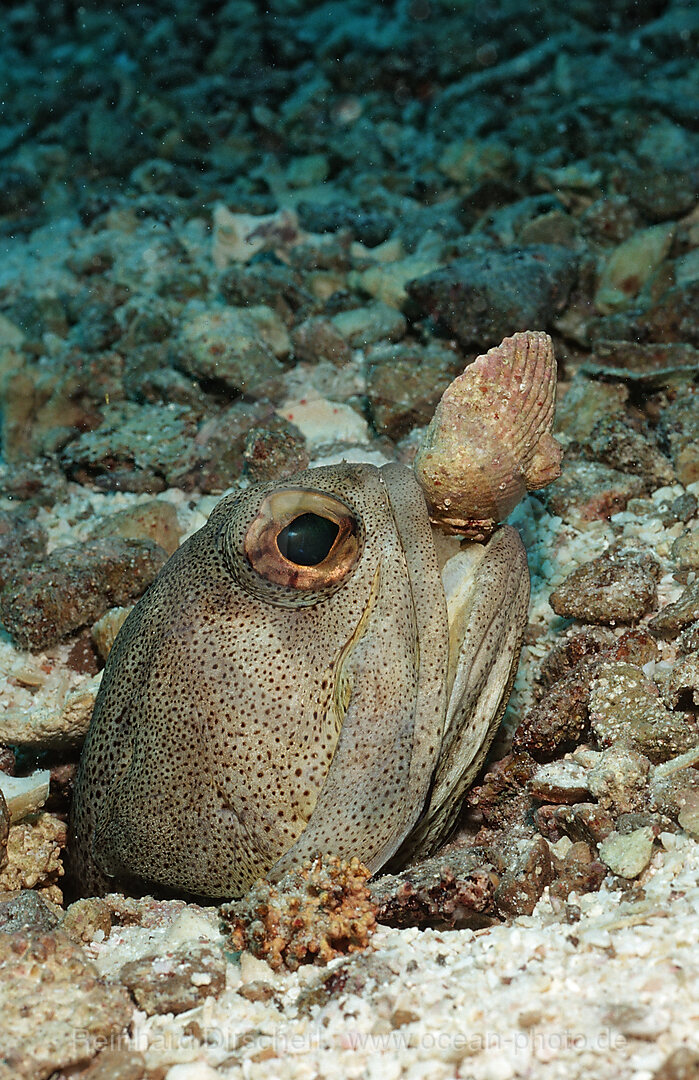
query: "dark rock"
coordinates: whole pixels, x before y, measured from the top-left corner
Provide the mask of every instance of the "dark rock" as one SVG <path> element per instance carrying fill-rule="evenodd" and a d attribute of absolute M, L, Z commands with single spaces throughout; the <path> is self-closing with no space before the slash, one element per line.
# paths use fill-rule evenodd
<path fill-rule="evenodd" d="M 699 183 L 699 172 L 696 167 L 690 168 L 685 160 L 659 163 L 655 164 L 644 164 L 627 170 L 624 177 L 625 190 L 633 203 L 642 213 L 645 219 L 655 222 L 666 221 L 679 218 L 692 209 L 696 202 L 697 187 Z"/>
<path fill-rule="evenodd" d="M 189 469 L 180 475 L 179 484 L 186 488 L 197 488 L 205 493 L 220 494 L 239 481 L 245 462 L 244 452 L 247 435 L 252 428 L 263 426 L 273 420 L 274 414 L 270 406 L 236 400 L 229 408 L 207 420 L 199 430 L 191 446 Z"/>
<path fill-rule="evenodd" d="M 473 812 L 479 815 L 488 826 L 499 829 L 506 828 L 524 821 L 533 805 L 527 786 L 537 764 L 527 752 L 513 752 L 494 764 L 487 772 L 481 784 L 471 788 L 466 797 L 466 802 Z"/>
<path fill-rule="evenodd" d="M 509 864 L 501 875 L 500 883 L 495 894 L 495 908 L 501 916 L 531 915 L 545 888 L 554 881 L 555 871 L 549 846 L 542 836 L 536 836 L 522 841 L 509 841 L 504 844 L 502 849 Z"/>
<path fill-rule="evenodd" d="M 392 233 L 394 226 L 394 220 L 383 212 L 371 210 L 367 211 L 340 202 L 316 203 L 301 200 L 297 207 L 301 227 L 312 233 L 321 233 L 336 232 L 342 229 L 348 229 L 354 237 L 367 247 L 372 248 L 386 240 Z"/>
<path fill-rule="evenodd" d="M 298 321 L 300 313 L 313 308 L 317 303 L 304 287 L 303 277 L 298 271 L 281 262 L 266 258 L 246 266 L 235 265 L 228 268 L 223 272 L 219 281 L 219 289 L 226 302 L 233 306 L 268 305 L 287 323 Z"/>
<path fill-rule="evenodd" d="M 658 448 L 649 432 L 642 433 L 630 427 L 627 420 L 617 417 L 600 419 L 591 432 L 589 440 L 582 448 L 585 457 L 593 461 L 597 461 L 623 472 L 644 477 L 649 490 L 674 483 L 676 478 L 672 463 Z"/>
<path fill-rule="evenodd" d="M 582 234 L 599 243 L 613 245 L 617 245 L 630 237 L 640 224 L 640 216 L 625 195 L 614 195 L 599 199 L 590 205 L 581 216 L 580 223 Z"/>
<path fill-rule="evenodd" d="M 574 843 L 566 854 L 557 878 L 550 886 L 550 894 L 553 900 L 566 900 L 571 893 L 581 894 L 598 891 L 607 874 L 607 868 L 595 857 L 586 843 L 579 841 Z"/>
<path fill-rule="evenodd" d="M 109 538 L 55 550 L 43 561 L 26 570 L 21 584 L 12 583 L 0 595 L 0 620 L 20 647 L 38 650 L 48 647 L 83 626 L 93 623 L 111 607 L 125 605 L 140 596 L 167 560 L 166 552 L 150 541 Z"/>
<path fill-rule="evenodd" d="M 44 808 L 54 814 L 67 815 L 70 808 L 78 765 L 78 760 L 73 760 L 51 765 L 50 770 L 50 784 L 49 795 Z"/>
<path fill-rule="evenodd" d="M 176 484 L 192 466 L 191 455 L 196 433 L 196 422 L 187 409 L 181 406 L 136 406 L 128 403 L 120 408 L 106 409 L 103 423 L 97 430 L 88 432 L 69 444 L 61 455 L 62 464 L 69 476 L 82 483 L 95 486 L 103 490 L 125 490 L 139 492 L 156 493 Z"/>
<path fill-rule="evenodd" d="M 294 425 L 278 417 L 267 426 L 251 428 L 246 435 L 244 449 L 244 473 L 253 483 L 261 483 L 284 479 L 307 468 L 310 461 L 304 437 Z"/>
<path fill-rule="evenodd" d="M 660 428 L 668 442 L 678 480 L 686 486 L 699 480 L 699 387 L 686 387 L 677 395 L 676 400 L 661 411 Z"/>
<path fill-rule="evenodd" d="M 649 629 L 662 636 L 666 635 L 673 636 L 699 619 L 699 581 L 687 585 L 679 599 L 675 602 L 666 606 L 649 623 Z"/>
<path fill-rule="evenodd" d="M 19 512 L 0 509 L 0 590 L 13 579 L 20 575 L 22 568 L 35 561 L 46 552 L 47 536 L 45 530 L 34 520 L 25 516 Z"/>
<path fill-rule="evenodd" d="M 572 253 L 558 246 L 537 245 L 527 248 L 489 252 L 477 257 L 465 258 L 408 283 L 406 291 L 422 312 L 435 318 L 466 348 L 483 348 L 499 344 L 504 337 L 520 329 L 546 329 L 555 315 L 564 308 L 576 278 L 577 260 Z"/>
<path fill-rule="evenodd" d="M 642 328 L 651 341 L 668 343 L 679 342 L 699 347 L 699 280 L 678 284 L 667 290 L 643 315 L 639 321 Z"/>
<path fill-rule="evenodd" d="M 87 674 L 92 675 L 96 674 L 100 667 L 98 654 L 89 630 L 86 629 L 79 634 L 74 642 L 66 659 L 67 667 L 80 674 Z"/>
<path fill-rule="evenodd" d="M 624 510 L 630 498 L 640 495 L 644 489 L 642 478 L 627 475 L 602 464 L 590 462 L 564 461 L 562 476 L 538 495 L 552 513 L 569 522 L 608 519 L 614 514 Z"/>
<path fill-rule="evenodd" d="M 60 917 L 54 907 L 45 901 L 38 892 L 28 889 L 24 889 L 16 896 L 9 900 L 0 902 L 0 932 L 11 934 L 29 930 L 41 933 L 45 933 L 54 929 L 60 921 Z"/>
<path fill-rule="evenodd" d="M 377 922 L 397 927 L 418 926 L 452 926 L 483 925 L 484 917 L 494 913 L 494 895 L 500 879 L 482 850 L 463 849 L 442 854 L 420 862 L 399 874 L 382 876 L 370 884 L 371 901 L 376 905 Z"/>
<path fill-rule="evenodd" d="M 314 364 L 325 359 L 338 366 L 342 366 L 350 360 L 352 354 L 350 346 L 334 324 L 326 317 L 312 317 L 299 324 L 291 333 L 292 346 L 296 359 Z"/>
<path fill-rule="evenodd" d="M 586 628 L 558 642 L 541 661 L 537 681 L 545 690 L 573 671 L 583 659 L 593 657 L 605 652 L 614 644 L 615 639 L 611 631 L 598 627 Z"/>
<path fill-rule="evenodd" d="M 190 944 L 171 953 L 129 961 L 119 971 L 119 981 L 130 990 L 139 1008 L 144 1010 L 149 1016 L 170 1012 L 177 1014 L 199 1006 L 208 996 L 217 997 L 225 988 L 226 961 L 221 950 L 208 945 Z"/>
<path fill-rule="evenodd" d="M 574 843 L 581 841 L 591 845 L 596 845 L 607 837 L 615 827 L 614 819 L 608 811 L 589 801 L 570 805 L 541 806 L 536 812 L 535 817 L 536 823 L 543 835 L 555 842 L 561 834 L 569 837 Z"/>
<path fill-rule="evenodd" d="M 33 506 L 50 508 L 63 499 L 66 492 L 66 481 L 64 475 L 51 463 L 44 461 L 39 463 L 9 464 L 0 467 L 0 495 L 10 500 L 16 500 L 25 504 L 22 509 L 25 513 Z"/>
<path fill-rule="evenodd" d="M 657 597 L 657 566 L 649 556 L 640 556 L 635 553 L 614 552 L 605 554 L 584 564 L 567 577 L 550 596 L 550 603 L 556 614 L 592 623 L 614 625 L 636 621 L 653 608 Z"/>
<path fill-rule="evenodd" d="M 397 440 L 416 426 L 426 425 L 432 418 L 436 406 L 444 391 L 463 366 L 463 362 L 453 351 L 432 345 L 425 348 L 418 345 L 405 343 L 378 347 L 371 350 L 368 359 L 367 389 L 371 419 L 377 432 Z"/>
<path fill-rule="evenodd" d="M 514 751 L 524 751 L 540 762 L 549 761 L 559 754 L 569 751 L 583 739 L 588 727 L 588 705 L 591 682 L 599 662 L 594 656 L 583 658 L 570 673 L 557 680 L 537 705 L 530 710 L 514 734 L 513 747 Z"/>

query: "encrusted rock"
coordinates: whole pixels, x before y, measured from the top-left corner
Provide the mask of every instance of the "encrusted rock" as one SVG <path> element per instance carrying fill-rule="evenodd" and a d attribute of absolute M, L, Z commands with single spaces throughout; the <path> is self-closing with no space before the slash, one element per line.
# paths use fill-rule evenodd
<path fill-rule="evenodd" d="M 97 620 L 111 606 L 125 604 L 141 595 L 167 560 L 167 554 L 150 540 L 128 540 L 112 537 L 54 550 L 44 561 L 29 568 L 20 587 L 7 587 L 0 596 L 0 620 L 20 647 L 39 650 L 67 637 L 70 633 Z"/>
<path fill-rule="evenodd" d="M 681 596 L 677 601 L 666 606 L 649 622 L 649 628 L 658 634 L 672 636 L 699 619 L 699 580 L 686 586 Z"/>
<path fill-rule="evenodd" d="M 649 386 L 666 383 L 671 377 L 695 371 L 699 362 L 699 350 L 686 343 L 658 343 L 603 339 L 595 341 L 595 351 L 592 357 L 584 361 L 583 371 L 591 374 L 623 379 L 629 382 L 636 382 Z"/>
<path fill-rule="evenodd" d="M 551 606 L 558 615 L 576 618 L 586 622 L 614 625 L 636 621 L 653 608 L 657 595 L 657 566 L 650 556 L 633 553 L 615 552 L 605 554 L 584 564 L 567 577 L 550 596 Z"/>
<path fill-rule="evenodd" d="M 60 910 L 37 891 L 30 889 L 23 889 L 19 894 L 8 900 L 0 902 L 0 932 L 12 934 L 28 930 L 43 932 L 52 931 L 60 922 Z"/>
<path fill-rule="evenodd" d="M 393 926 L 453 926 L 480 925 L 494 914 L 494 896 L 500 880 L 494 867 L 482 850 L 468 848 L 446 853 L 421 861 L 398 874 L 383 875 L 370 885 L 371 900 L 376 906 L 377 922 Z"/>
<path fill-rule="evenodd" d="M 676 539 L 671 550 L 671 556 L 676 563 L 679 570 L 699 570 L 699 528 L 692 531 L 688 531 Z"/>
<path fill-rule="evenodd" d="M 88 431 L 67 445 L 61 454 L 61 461 L 68 475 L 79 482 L 105 490 L 122 490 L 152 494 L 177 484 L 191 468 L 191 458 L 196 432 L 196 422 L 189 409 L 178 405 L 160 405 L 138 406 L 128 403 L 104 409 L 104 421 L 97 429 Z"/>
<path fill-rule="evenodd" d="M 691 703 L 695 706 L 699 705 L 699 651 L 685 655 L 683 659 L 676 661 L 664 689 L 664 699 L 669 708 L 675 709 L 684 697 L 691 698 Z M 699 744 L 699 731 L 696 738 Z"/>
<path fill-rule="evenodd" d="M 393 307 L 379 300 L 365 307 L 354 308 L 332 315 L 331 322 L 352 348 L 366 348 L 381 342 L 396 342 L 405 336 L 407 325 L 404 315 Z"/>
<path fill-rule="evenodd" d="M 588 440 L 583 447 L 583 454 L 590 460 L 597 461 L 623 472 L 638 475 L 645 479 L 649 491 L 665 485 L 674 483 L 676 479 L 674 468 L 671 462 L 654 443 L 653 438 L 649 431 L 643 432 L 637 431 L 630 427 L 626 417 L 602 418 L 595 425 Z"/>
<path fill-rule="evenodd" d="M 7 862 L 7 844 L 10 826 L 10 813 L 5 798 L 0 788 L 0 871 Z"/>
<path fill-rule="evenodd" d="M 683 388 L 672 403 L 662 410 L 660 421 L 661 430 L 669 443 L 670 452 L 679 482 L 686 486 L 699 481 L 699 395 L 695 386 L 688 386 Z M 695 291 L 699 290 L 699 280 L 695 285 Z"/>
<path fill-rule="evenodd" d="M 278 417 L 273 418 L 263 427 L 253 427 L 247 432 L 244 448 L 244 473 L 252 483 L 261 483 L 283 479 L 307 468 L 310 461 L 305 440 L 296 426 Z"/>
<path fill-rule="evenodd" d="M 628 390 L 622 385 L 595 381 L 578 372 L 572 380 L 561 400 L 557 404 L 555 430 L 563 433 L 575 442 L 585 443 L 602 416 L 608 423 L 625 415 Z"/>
<path fill-rule="evenodd" d="M 578 461 L 566 461 L 563 465 L 562 476 L 540 495 L 550 512 L 572 523 L 608 519 L 614 514 L 625 509 L 629 499 L 642 493 L 645 485 L 640 477 L 629 475 L 596 462 Z"/>
<path fill-rule="evenodd" d="M 621 741 L 642 753 L 653 763 L 665 761 L 682 753 L 699 743 L 699 728 L 695 718 L 687 714 L 672 712 L 663 704 L 656 686 L 637 666 L 621 662 L 601 664 L 593 684 L 590 699 L 590 717 L 593 729 L 601 745 L 605 747 Z"/>
<path fill-rule="evenodd" d="M 305 963 L 326 964 L 334 955 L 366 949 L 376 924 L 375 908 L 366 883 L 370 873 L 356 857 L 346 862 L 335 856 L 326 856 L 300 869 L 287 872 L 275 886 L 263 879 L 256 883 L 245 898 L 222 907 L 221 914 L 231 927 L 230 945 L 234 949 L 248 949 L 256 956 L 264 958 L 275 971 L 285 967 L 292 971 Z"/>
<path fill-rule="evenodd" d="M 615 873 L 623 878 L 632 879 L 638 877 L 650 862 L 655 837 L 652 826 L 646 826 L 623 835 L 616 832 L 611 833 L 600 845 L 599 850 L 600 860 Z"/>
<path fill-rule="evenodd" d="M 425 425 L 431 420 L 437 403 L 461 365 L 459 358 L 453 351 L 437 345 L 421 346 L 416 343 L 402 343 L 397 345 L 384 345 L 373 348 L 368 357 L 367 391 L 371 418 L 376 431 L 395 439 L 400 437 L 417 425 Z"/>
<path fill-rule="evenodd" d="M 7 844 L 7 863 L 0 872 L 0 892 L 21 889 L 38 889 L 47 899 L 62 903 L 62 893 L 58 883 L 64 873 L 61 855 L 66 845 L 66 823 L 46 812 L 42 812 L 33 821 L 10 826 Z"/>
<path fill-rule="evenodd" d="M 0 588 L 20 576 L 22 568 L 33 562 L 46 552 L 47 536 L 45 530 L 34 520 L 14 511 L 0 510 Z"/>
<path fill-rule="evenodd" d="M 551 803 L 577 803 L 582 801 L 590 794 L 587 782 L 587 771 L 579 764 L 570 760 L 561 760 L 541 765 L 536 770 L 529 783 L 529 791 L 537 799 Z"/>
<path fill-rule="evenodd" d="M 589 755 L 585 764 L 589 764 L 587 779 L 589 790 L 598 801 L 603 809 L 609 809 L 613 812 L 620 813 L 643 810 L 648 806 L 650 762 L 644 755 L 626 745 L 620 745 L 593 756 Z"/>
<path fill-rule="evenodd" d="M 31 930 L 8 934 L 0 933 L 0 1043 L 3 1049 L 3 1078 L 17 1077 L 21 1080 L 38 1080 L 90 1061 L 97 1049 L 122 1035 L 133 1016 L 133 1007 L 125 988 L 101 980 L 81 948 L 59 930 L 48 932 Z"/>
<path fill-rule="evenodd" d="M 178 522 L 176 508 L 170 503 L 161 499 L 153 499 L 143 503 L 118 511 L 101 520 L 91 531 L 91 538 L 117 536 L 127 539 L 149 539 L 162 548 L 170 555 L 177 549 L 183 531 Z"/>
<path fill-rule="evenodd" d="M 101 932 L 102 941 L 109 937 L 112 925 L 111 912 L 108 904 L 103 898 L 81 898 L 72 903 L 66 911 L 61 923 L 62 930 L 73 940 L 80 943 L 87 943 L 94 940 L 96 933 Z"/>
<path fill-rule="evenodd" d="M 686 809 L 692 806 L 699 794 L 699 748 L 695 748 L 685 754 L 655 767 L 650 775 L 650 803 L 651 807 L 677 820 Z"/>
<path fill-rule="evenodd" d="M 253 394 L 268 380 L 279 376 L 283 370 L 278 358 L 287 354 L 291 347 L 285 326 L 273 310 L 261 304 L 247 308 L 221 307 L 197 314 L 183 322 L 173 345 L 173 361 L 178 368 L 200 380 L 219 384 L 228 390 Z"/>
<path fill-rule="evenodd" d="M 699 620 L 686 628 L 682 632 L 676 639 L 675 644 L 678 655 L 687 655 L 692 652 L 699 651 Z"/>
<path fill-rule="evenodd" d="M 699 792 L 691 791 L 685 797 L 685 804 L 678 814 L 678 824 L 694 839 L 699 841 Z"/>
<path fill-rule="evenodd" d="M 130 990 L 139 1008 L 151 1015 L 166 1013 L 178 1014 L 200 1005 L 207 997 L 217 997 L 225 987 L 226 962 L 221 950 L 206 944 L 195 943 L 182 946 L 177 950 L 130 961 L 123 965 L 119 973 L 119 981 Z"/>

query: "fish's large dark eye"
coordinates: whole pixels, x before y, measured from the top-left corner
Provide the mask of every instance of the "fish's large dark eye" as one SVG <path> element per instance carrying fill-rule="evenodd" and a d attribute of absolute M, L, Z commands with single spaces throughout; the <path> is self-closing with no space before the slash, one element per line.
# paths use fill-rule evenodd
<path fill-rule="evenodd" d="M 280 531 L 277 537 L 277 545 L 282 556 L 291 562 L 303 566 L 316 566 L 328 556 L 339 533 L 339 526 L 329 519 L 313 513 L 305 513 L 296 518 Z"/>
<path fill-rule="evenodd" d="M 247 561 L 260 577 L 268 581 L 294 590 L 325 591 L 337 585 L 351 573 L 360 555 L 362 533 L 359 519 L 348 505 L 326 492 L 300 487 L 291 487 L 270 492 L 262 499 L 258 512 L 247 528 L 243 548 Z"/>

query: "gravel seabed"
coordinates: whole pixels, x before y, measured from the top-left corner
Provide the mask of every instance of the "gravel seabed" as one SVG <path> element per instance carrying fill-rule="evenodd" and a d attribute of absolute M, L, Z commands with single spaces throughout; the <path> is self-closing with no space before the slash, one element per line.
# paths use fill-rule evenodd
<path fill-rule="evenodd" d="M 476 932 L 378 928 L 368 954 L 334 961 L 327 970 L 307 966 L 292 974 L 275 974 L 266 964 L 247 954 L 228 963 L 226 993 L 184 1014 L 148 1017 L 136 1008 L 131 1033 L 119 1040 L 118 1048 L 142 1051 L 148 1068 L 167 1069 L 166 1080 L 208 1080 L 213 1077 L 292 1080 L 329 1077 L 498 1080 L 521 1077 L 543 1080 L 616 1077 L 649 1080 L 677 1046 L 699 1047 L 699 844 L 684 835 L 666 833 L 629 901 L 609 880 L 602 890 L 552 904 L 546 892 L 532 915 Z M 646 543 L 648 524 L 627 511 L 580 531 L 545 511 L 535 499 L 526 499 L 511 516 L 527 544 L 532 580 L 530 627 L 542 635 L 525 647 L 505 726 L 513 727 L 532 701 L 532 670 L 564 623 L 547 604 L 550 591 L 576 565 L 605 550 L 615 525 Z M 218 937 L 215 909 L 191 908 L 171 928 L 114 927 L 107 941 L 96 940 L 85 948 L 102 975 L 115 976 L 126 961 L 155 953 L 164 957 L 179 941 Z M 2 707 L 59 706 L 69 689 L 85 681 L 62 664 L 67 645 L 33 657 L 4 641 L 0 647 L 0 677 L 20 682 L 2 698 Z M 107 496 L 72 485 L 72 495 L 53 519 L 41 511 L 53 547 L 82 539 L 84 509 L 103 514 L 146 499 L 126 492 Z M 160 496 L 173 502 L 187 533 L 201 526 L 218 498 L 192 499 L 173 489 Z M 324 1003 L 303 1007 L 303 1002 L 334 973 L 353 973 L 361 972 L 361 987 L 351 993 L 336 979 L 332 992 L 318 991 Z M 663 528 L 653 523 L 653 547 L 664 556 L 682 527 Z M 238 991 L 252 981 L 272 984 L 273 997 L 250 1002 Z M 675 599 L 680 589 L 669 573 L 659 584 L 664 603 Z M 658 504 L 674 492 L 666 487 L 653 495 Z M 22 677 L 35 685 L 22 688 Z"/>
<path fill-rule="evenodd" d="M 226 993 L 178 1017 L 135 1014 L 132 1036 L 121 1045 L 144 1053 L 148 1067 L 170 1064 L 167 1080 L 208 1080 L 212 1077 L 293 1080 L 333 1077 L 507 1080 L 517 1077 L 576 1080 L 589 1077 L 650 1080 L 677 1045 L 699 1049 L 699 844 L 679 835 L 661 834 L 661 847 L 642 878 L 643 895 L 630 901 L 613 888 L 571 899 L 580 910 L 576 921 L 566 921 L 545 895 L 531 916 L 518 916 L 511 925 L 449 932 L 378 929 L 370 953 L 332 962 L 328 969 L 304 967 L 294 974 L 276 975 L 262 962 L 245 955 L 243 963 L 229 962 Z M 88 947 L 102 973 L 114 971 L 126 960 L 158 950 L 178 937 L 177 924 L 168 930 L 114 929 L 108 941 Z M 327 1003 L 303 1007 L 313 989 L 330 976 L 363 971 L 362 993 L 333 992 Z M 181 915 L 187 935 L 215 936 L 213 914 Z M 252 981 L 272 983 L 275 996 L 269 1001 L 248 1001 L 237 991 Z"/>

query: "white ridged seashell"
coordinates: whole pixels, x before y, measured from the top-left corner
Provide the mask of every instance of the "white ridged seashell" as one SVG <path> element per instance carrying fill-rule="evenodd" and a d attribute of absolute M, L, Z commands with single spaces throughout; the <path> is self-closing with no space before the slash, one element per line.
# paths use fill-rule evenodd
<path fill-rule="evenodd" d="M 551 433 L 555 405 L 556 365 L 551 338 L 542 331 L 523 331 L 503 340 L 501 344 L 478 357 L 445 391 L 422 441 L 413 465 L 427 500 L 432 522 L 447 531 L 479 539 L 487 538 L 498 522 L 504 520 L 527 492 L 546 486 L 560 475 L 561 448 Z"/>

